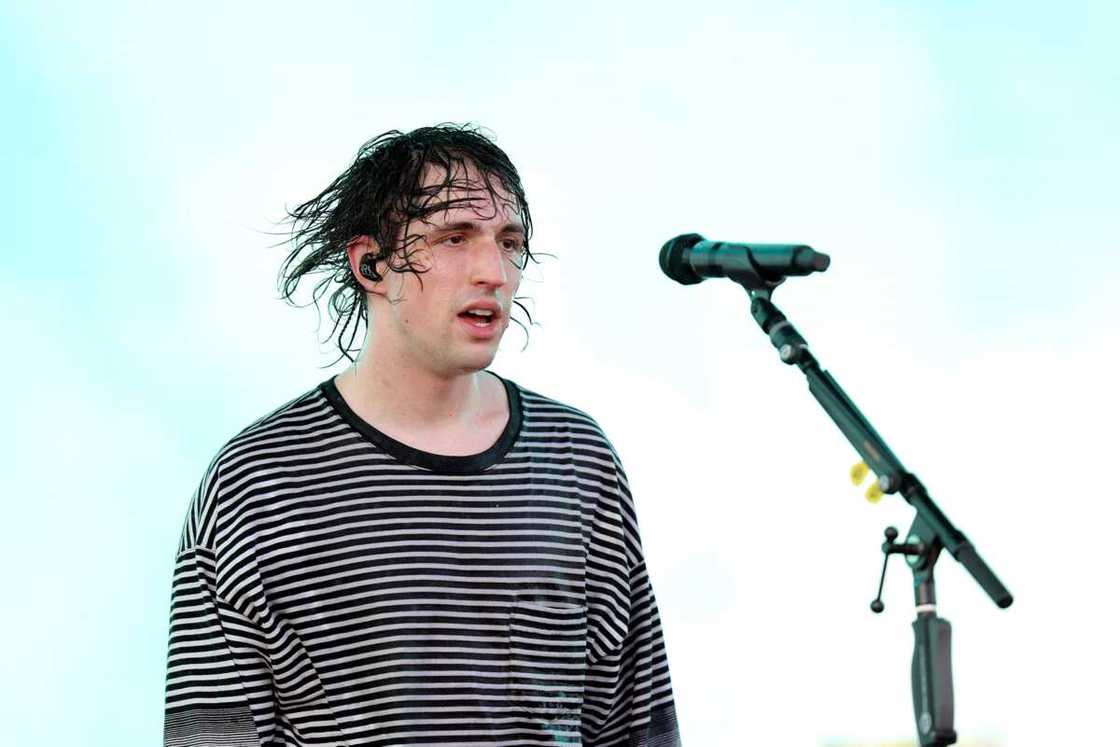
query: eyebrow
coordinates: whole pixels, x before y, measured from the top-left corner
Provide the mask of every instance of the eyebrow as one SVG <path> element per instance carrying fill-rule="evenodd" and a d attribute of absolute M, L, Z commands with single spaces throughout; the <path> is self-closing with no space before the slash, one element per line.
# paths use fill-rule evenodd
<path fill-rule="evenodd" d="M 473 221 L 461 221 L 453 223 L 433 226 L 435 231 L 478 231 L 482 230 L 479 224 Z M 517 222 L 508 222 L 500 228 L 499 233 L 517 233 L 523 235 L 526 233 L 523 225 Z"/>

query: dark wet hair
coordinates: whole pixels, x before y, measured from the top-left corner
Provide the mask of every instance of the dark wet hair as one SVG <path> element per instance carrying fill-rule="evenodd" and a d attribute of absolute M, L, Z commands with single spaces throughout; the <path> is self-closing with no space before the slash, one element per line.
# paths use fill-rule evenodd
<path fill-rule="evenodd" d="M 533 228 L 524 190 L 517 172 L 507 155 L 475 126 L 446 123 L 404 133 L 391 129 L 362 145 L 353 163 L 317 196 L 287 212 L 292 250 L 279 269 L 278 286 L 283 300 L 300 307 L 293 297 L 302 278 L 312 274 L 326 275 L 314 287 L 311 304 L 316 304 L 333 282 L 338 285 L 328 301 L 328 314 L 334 322 L 331 337 L 338 331 L 337 344 L 342 356 L 354 361 L 350 354 L 361 323 L 369 324 L 365 292 L 353 274 L 346 249 L 355 238 L 369 236 L 379 249 L 373 264 L 385 260 L 390 271 L 423 274 L 426 269 L 412 265 L 413 244 L 422 237 L 418 234 L 401 235 L 413 221 L 424 221 L 432 214 L 470 203 L 472 198 L 440 199 L 454 189 L 478 189 L 481 185 L 468 181 L 467 164 L 474 166 L 495 205 L 504 200 L 517 213 L 525 227 L 525 261 L 537 261 L 527 246 Z M 438 167 L 444 174 L 442 183 L 424 187 L 426 168 Z M 532 325 L 531 315 L 519 297 L 513 300 Z M 496 182 L 509 197 L 497 194 Z M 348 342 L 342 342 L 352 324 Z M 527 331 L 525 323 L 512 319 Z"/>

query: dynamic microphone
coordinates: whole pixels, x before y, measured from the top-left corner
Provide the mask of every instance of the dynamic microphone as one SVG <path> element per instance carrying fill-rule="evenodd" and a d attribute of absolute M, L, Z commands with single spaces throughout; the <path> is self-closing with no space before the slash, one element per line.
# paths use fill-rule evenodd
<path fill-rule="evenodd" d="M 741 244 L 706 240 L 698 234 L 685 234 L 666 242 L 661 249 L 659 259 L 661 268 L 668 277 L 682 284 L 696 284 L 709 277 L 727 277 L 753 290 L 767 290 L 776 287 L 788 276 L 800 276 L 826 270 L 830 262 L 829 256 L 815 251 L 807 245 L 765 244 Z"/>

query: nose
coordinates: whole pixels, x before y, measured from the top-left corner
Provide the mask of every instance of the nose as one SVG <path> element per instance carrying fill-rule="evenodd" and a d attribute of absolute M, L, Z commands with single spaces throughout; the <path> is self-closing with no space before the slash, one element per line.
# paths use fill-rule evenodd
<path fill-rule="evenodd" d="M 498 240 L 488 239 L 480 242 L 474 254 L 472 268 L 472 281 L 476 284 L 494 287 L 500 287 L 508 282 L 511 265 L 505 256 Z"/>

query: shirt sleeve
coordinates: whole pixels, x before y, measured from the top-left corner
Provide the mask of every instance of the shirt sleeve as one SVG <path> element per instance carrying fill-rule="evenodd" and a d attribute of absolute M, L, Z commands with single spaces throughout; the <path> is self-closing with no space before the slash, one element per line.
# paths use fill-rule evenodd
<path fill-rule="evenodd" d="M 613 575 L 613 582 L 601 584 L 602 590 L 593 606 L 603 619 L 613 619 L 615 624 L 595 626 L 603 633 L 596 636 L 590 647 L 591 656 L 586 684 L 581 736 L 584 747 L 677 747 L 681 744 L 664 637 L 657 604 L 641 545 L 636 514 L 624 471 L 615 453 L 616 482 L 612 491 L 616 509 L 619 573 Z"/>
<path fill-rule="evenodd" d="M 582 726 L 583 743 L 587 747 L 677 747 L 681 745 L 663 635 L 655 597 L 644 562 L 632 569 L 630 580 L 630 618 L 628 631 L 620 648 L 594 666 L 598 680 L 605 672 L 608 683 L 606 687 L 599 686 L 597 695 L 607 707 L 606 716 L 597 718 L 589 711 Z"/>
<path fill-rule="evenodd" d="M 164 747 L 258 747 L 271 743 L 273 728 L 273 692 L 264 635 L 252 621 L 220 597 L 217 591 L 215 557 L 206 548 L 196 547 L 180 551 L 176 558 L 172 595 L 165 698 Z"/>

